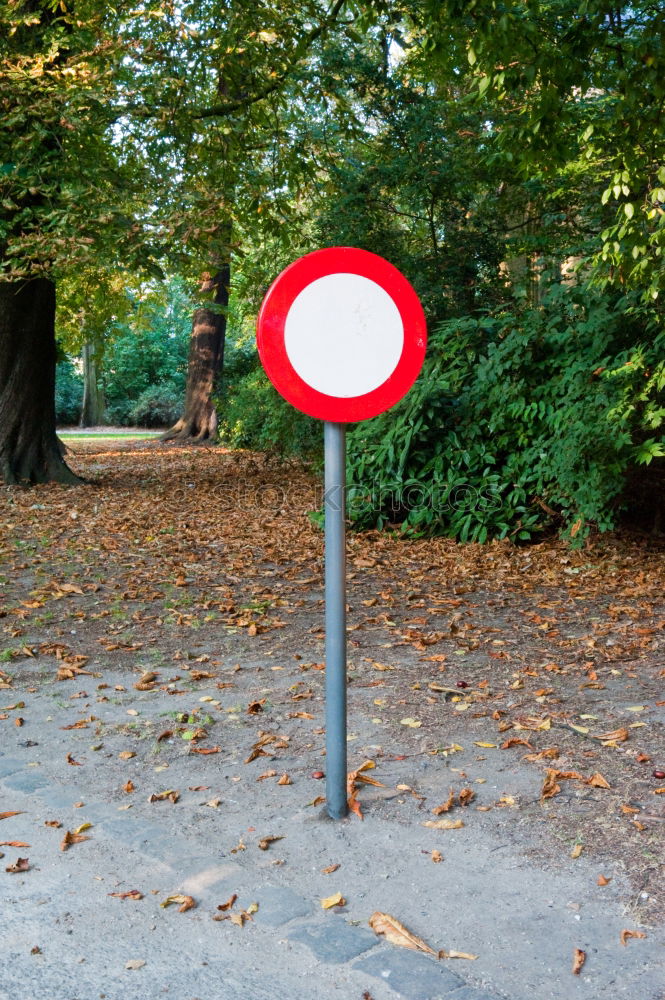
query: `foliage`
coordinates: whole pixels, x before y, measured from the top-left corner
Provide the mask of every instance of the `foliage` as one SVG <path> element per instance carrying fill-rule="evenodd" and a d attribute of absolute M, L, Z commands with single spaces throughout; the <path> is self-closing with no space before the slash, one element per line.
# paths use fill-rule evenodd
<path fill-rule="evenodd" d="M 264 372 L 254 361 L 251 370 L 236 381 L 228 383 L 220 407 L 220 436 L 223 443 L 234 448 L 247 448 L 275 453 L 281 456 L 290 455 L 309 457 L 321 452 L 322 440 L 320 423 L 301 413 L 285 401 L 270 384 Z"/>
<path fill-rule="evenodd" d="M 57 423 L 61 425 L 76 424 L 80 417 L 83 395 L 83 379 L 69 359 L 65 358 L 56 365 L 56 381 L 55 396 L 56 418 Z"/>
<path fill-rule="evenodd" d="M 180 412 L 182 397 L 182 387 L 167 383 L 147 388 L 142 392 L 129 412 L 129 422 L 133 425 L 144 427 L 167 427 L 176 420 Z"/>
<path fill-rule="evenodd" d="M 350 515 L 362 527 L 401 521 L 404 530 L 422 533 L 444 532 L 462 540 L 485 541 L 490 537 L 529 539 L 549 522 L 558 525 L 571 539 L 582 540 L 592 524 L 604 531 L 615 524 L 618 499 L 630 461 L 647 460 L 655 451 L 648 432 L 665 416 L 650 405 L 634 406 L 634 380 L 643 379 L 662 354 L 665 337 L 637 345 L 630 297 L 613 302 L 605 295 L 559 284 L 550 287 L 543 308 L 503 309 L 479 319 L 450 320 L 435 331 L 424 372 L 415 388 L 394 411 L 359 426 L 349 436 Z"/>

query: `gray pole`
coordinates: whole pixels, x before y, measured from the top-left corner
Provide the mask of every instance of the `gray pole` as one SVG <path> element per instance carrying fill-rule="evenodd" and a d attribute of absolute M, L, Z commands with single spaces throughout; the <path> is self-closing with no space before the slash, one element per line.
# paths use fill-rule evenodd
<path fill-rule="evenodd" d="M 348 813 L 346 784 L 347 768 L 346 683 L 346 583 L 345 560 L 345 424 L 324 422 L 325 493 L 325 606 L 326 772 L 326 794 L 328 814 L 334 819 L 340 819 Z"/>

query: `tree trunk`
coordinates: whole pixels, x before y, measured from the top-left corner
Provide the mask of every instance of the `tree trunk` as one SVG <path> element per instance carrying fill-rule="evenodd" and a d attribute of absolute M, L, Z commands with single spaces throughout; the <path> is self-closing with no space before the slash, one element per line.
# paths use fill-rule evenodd
<path fill-rule="evenodd" d="M 220 384 L 222 375 L 229 294 L 230 272 L 230 262 L 226 261 L 211 281 L 204 285 L 204 290 L 215 288 L 214 302 L 220 309 L 199 308 L 194 313 L 191 333 L 184 413 L 174 426 L 162 435 L 161 440 L 171 440 L 199 442 L 215 438 L 217 429 L 217 414 L 213 397 Z"/>
<path fill-rule="evenodd" d="M 56 433 L 55 406 L 55 285 L 48 278 L 37 278 L 19 282 L 0 282 L 0 480 L 7 484 L 54 482 L 72 484 L 81 482 L 64 462 Z"/>
<path fill-rule="evenodd" d="M 94 344 L 86 341 L 83 346 L 82 356 L 84 384 L 84 389 L 80 422 L 80 427 L 93 427 L 98 426 L 103 423 L 105 408 L 104 391 L 99 379 L 100 373 L 98 361 L 98 355 Z"/>

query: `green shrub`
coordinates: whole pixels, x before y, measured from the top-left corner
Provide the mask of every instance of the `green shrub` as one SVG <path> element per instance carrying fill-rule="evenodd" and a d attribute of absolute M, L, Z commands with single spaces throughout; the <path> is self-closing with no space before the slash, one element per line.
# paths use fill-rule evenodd
<path fill-rule="evenodd" d="M 56 420 L 59 425 L 77 424 L 80 417 L 83 395 L 83 380 L 70 360 L 66 358 L 58 362 L 56 370 L 55 398 Z"/>
<path fill-rule="evenodd" d="M 276 453 L 282 456 L 291 455 L 302 457 L 310 457 L 320 452 L 322 445 L 321 423 L 301 413 L 284 400 L 271 385 L 262 368 L 256 367 L 236 380 L 226 382 L 223 396 L 219 403 L 218 410 L 220 417 L 220 436 L 223 442 L 232 448 L 245 448 Z"/>
<path fill-rule="evenodd" d="M 168 383 L 150 387 L 141 393 L 129 412 L 129 422 L 137 426 L 146 427 L 167 427 L 174 423 L 179 417 L 182 411 L 183 403 L 183 396 L 180 388 Z"/>
<path fill-rule="evenodd" d="M 451 320 L 438 327 L 431 338 L 423 374 L 407 397 L 390 412 L 358 426 L 349 433 L 349 514 L 360 527 L 399 523 L 407 532 L 448 534 L 463 541 L 483 541 L 493 537 L 529 538 L 549 524 L 556 524 L 563 534 L 579 542 L 593 525 L 604 531 L 615 525 L 625 473 L 634 461 L 656 459 L 663 443 L 653 433 L 665 414 L 653 395 L 663 383 L 653 376 L 663 351 L 663 335 L 647 344 L 638 340 L 644 334 L 627 298 L 616 303 L 585 288 L 552 287 L 541 306 L 474 319 Z M 654 392 L 642 400 L 646 378 Z"/>

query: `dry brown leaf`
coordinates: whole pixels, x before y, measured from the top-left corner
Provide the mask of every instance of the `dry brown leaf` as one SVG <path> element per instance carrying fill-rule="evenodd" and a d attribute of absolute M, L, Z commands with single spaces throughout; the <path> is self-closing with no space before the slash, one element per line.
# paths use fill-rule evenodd
<path fill-rule="evenodd" d="M 132 758 L 136 756 L 136 753 L 132 751 L 123 751 L 118 754 L 120 759 L 127 760 Z"/>
<path fill-rule="evenodd" d="M 610 785 L 602 775 L 598 772 L 595 772 L 588 780 L 588 784 L 594 787 L 610 789 Z"/>
<path fill-rule="evenodd" d="M 130 778 L 122 788 L 123 792 L 129 794 L 135 791 L 135 787 L 133 783 Z"/>
<path fill-rule="evenodd" d="M 623 742 L 629 739 L 630 734 L 628 728 L 623 727 L 604 734 L 589 734 L 591 738 L 605 742 L 611 742 L 615 743 L 619 742 Z"/>
<path fill-rule="evenodd" d="M 149 671 L 144 673 L 141 677 L 133 686 L 135 690 L 144 691 L 153 690 L 158 677 L 157 672 Z"/>
<path fill-rule="evenodd" d="M 336 872 L 340 868 L 340 864 L 339 863 L 333 864 L 321 870 L 321 874 L 330 874 Z"/>
<path fill-rule="evenodd" d="M 632 938 L 643 939 L 647 936 L 645 932 L 634 930 L 629 930 L 625 929 L 621 931 L 620 938 L 621 944 L 625 946 L 627 945 L 627 941 Z"/>
<path fill-rule="evenodd" d="M 294 784 L 287 773 L 283 773 L 277 782 L 278 785 L 283 786 Z"/>
<path fill-rule="evenodd" d="M 440 851 L 435 849 L 431 853 L 431 860 L 435 863 L 440 863 L 443 861 L 443 857 Z"/>
<path fill-rule="evenodd" d="M 161 909 L 173 904 L 180 904 L 177 911 L 182 913 L 196 907 L 196 903 L 192 896 L 180 894 L 175 894 L 170 896 L 160 904 Z"/>
<path fill-rule="evenodd" d="M 460 806 L 466 806 L 472 802 L 475 798 L 475 792 L 469 788 L 465 788 L 460 791 L 459 796 L 459 802 Z"/>
<path fill-rule="evenodd" d="M 86 841 L 92 838 L 83 834 L 67 831 L 62 839 L 60 846 L 60 851 L 65 851 L 72 845 Z"/>
<path fill-rule="evenodd" d="M 32 846 L 26 842 L 18 841 L 0 841 L 0 847 L 6 846 L 14 848 L 29 848 Z"/>
<path fill-rule="evenodd" d="M 135 890 L 131 890 L 123 892 L 114 892 L 106 894 L 111 897 L 119 898 L 123 900 L 127 899 L 136 900 L 140 900 L 144 898 L 142 893 L 140 891 L 133 889 Z"/>
<path fill-rule="evenodd" d="M 67 763 L 73 766 L 84 766 L 79 762 L 77 761 L 73 758 L 71 753 L 67 753 L 66 757 Z"/>
<path fill-rule="evenodd" d="M 580 857 L 584 849 L 584 845 L 578 842 L 573 848 L 570 855 L 571 859 L 576 859 Z"/>
<path fill-rule="evenodd" d="M 256 778 L 256 782 L 261 781 L 277 776 L 277 771 L 273 769 L 265 772 Z"/>
<path fill-rule="evenodd" d="M 285 838 L 282 836 L 268 836 L 261 839 L 258 843 L 258 848 L 264 851 L 268 850 L 270 845 L 275 842 L 279 841 Z"/>
<path fill-rule="evenodd" d="M 54 820 L 48 820 L 44 822 L 44 825 L 50 827 L 54 828 L 58 828 L 62 827 L 62 823 L 60 821 Z"/>
<path fill-rule="evenodd" d="M 15 863 L 6 867 L 5 871 L 8 873 L 19 873 L 23 872 L 28 871 L 30 867 L 28 858 L 18 858 Z"/>
<path fill-rule="evenodd" d="M 472 960 L 477 960 L 479 956 L 474 954 L 466 953 L 453 950 L 447 952 L 443 949 L 438 952 L 438 958 Z"/>
<path fill-rule="evenodd" d="M 586 952 L 576 948 L 574 952 L 574 957 L 572 969 L 572 974 L 579 975 L 586 960 Z"/>
<path fill-rule="evenodd" d="M 369 924 L 376 934 L 384 937 L 392 944 L 412 950 L 420 951 L 438 958 L 438 952 L 434 951 L 425 941 L 413 934 L 396 918 L 386 913 L 375 911 L 369 919 Z"/>
<path fill-rule="evenodd" d="M 432 810 L 432 813 L 437 816 L 449 811 L 454 807 L 455 801 L 455 792 L 451 787 L 449 794 L 448 799 L 440 805 L 436 807 Z"/>
<path fill-rule="evenodd" d="M 597 885 L 602 887 L 608 885 L 612 879 L 606 877 L 601 873 L 598 877 L 597 881 Z"/>
<path fill-rule="evenodd" d="M 202 747 L 190 746 L 189 751 L 190 754 L 208 755 L 215 754 L 221 752 L 221 746 L 207 747 Z"/>
<path fill-rule="evenodd" d="M 222 911 L 227 911 L 231 909 L 237 899 L 237 893 L 233 893 L 226 902 L 217 906 L 217 910 Z"/>
<path fill-rule="evenodd" d="M 157 801 L 162 801 L 169 800 L 174 804 L 178 802 L 180 795 L 179 791 L 171 789 L 158 793 L 152 793 L 149 797 L 148 802 L 153 803 Z"/>
<path fill-rule="evenodd" d="M 22 814 L 22 811 L 9 811 L 0 813 L 0 820 L 12 817 L 13 816 Z"/>

